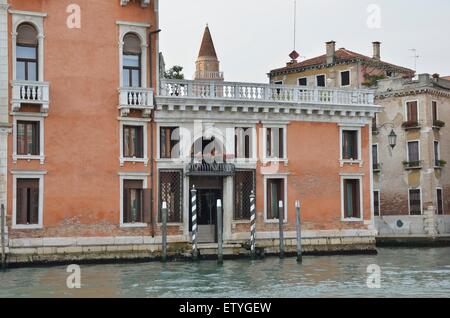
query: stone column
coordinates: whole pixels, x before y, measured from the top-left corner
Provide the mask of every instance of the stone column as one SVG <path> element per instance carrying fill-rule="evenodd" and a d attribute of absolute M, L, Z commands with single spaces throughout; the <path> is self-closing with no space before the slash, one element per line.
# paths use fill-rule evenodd
<path fill-rule="evenodd" d="M 234 204 L 233 203 L 233 177 L 225 177 L 223 183 L 223 234 L 224 242 L 230 240 L 232 235 L 231 228 L 232 228 Z"/>

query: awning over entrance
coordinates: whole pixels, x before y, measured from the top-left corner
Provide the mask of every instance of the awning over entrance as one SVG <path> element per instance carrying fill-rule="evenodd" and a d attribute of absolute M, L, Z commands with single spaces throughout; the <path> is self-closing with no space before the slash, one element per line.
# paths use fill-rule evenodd
<path fill-rule="evenodd" d="M 235 165 L 228 163 L 208 163 L 202 162 L 204 163 L 192 163 L 188 165 L 187 170 L 187 176 L 202 176 L 221 177 L 232 176 L 235 172 Z"/>

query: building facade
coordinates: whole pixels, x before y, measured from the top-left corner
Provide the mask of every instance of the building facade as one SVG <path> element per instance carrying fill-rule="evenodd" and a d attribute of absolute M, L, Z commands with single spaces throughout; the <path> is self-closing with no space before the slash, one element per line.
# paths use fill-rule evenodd
<path fill-rule="evenodd" d="M 445 161 L 448 148 L 446 123 L 448 119 L 448 80 L 437 75 L 432 77 L 427 74 L 419 75 L 417 80 L 414 79 L 414 71 L 381 60 L 381 42 L 373 42 L 373 57 L 367 56 L 344 49 L 335 50 L 335 42 L 326 42 L 326 54 L 301 62 L 291 61 L 284 68 L 272 70 L 269 75 L 271 83 L 285 83 L 307 87 L 319 86 L 332 88 L 353 87 L 351 88 L 370 87 L 376 90 L 375 103 L 383 107 L 383 111 L 375 116 L 371 125 L 372 135 L 372 154 L 374 181 L 373 196 L 374 211 L 380 241 L 388 238 L 435 237 L 444 236 L 450 233 L 448 211 L 448 201 L 450 197 L 447 193 L 448 183 L 447 176 L 449 172 Z"/>
<path fill-rule="evenodd" d="M 8 73 L 0 64 L 0 117 L 3 155 L 0 192 L 6 205 L 8 263 L 60 261 L 88 259 L 146 258 L 159 257 L 162 243 L 161 206 L 167 206 L 169 253 L 174 256 L 190 255 L 192 239 L 192 207 L 197 206 L 198 238 L 201 254 L 214 253 L 218 234 L 217 199 L 223 204 L 223 232 L 228 254 L 247 254 L 250 235 L 250 194 L 256 194 L 257 247 L 270 254 L 278 251 L 278 219 L 283 217 L 287 250 L 295 248 L 295 201 L 301 201 L 304 250 L 314 252 L 347 251 L 375 251 L 375 223 L 373 206 L 372 146 L 371 122 L 381 107 L 375 105 L 373 91 L 361 88 L 323 89 L 285 85 L 225 82 L 210 31 L 206 27 L 197 62 L 197 70 L 192 81 L 160 78 L 158 46 L 158 1 L 96 1 L 80 0 L 75 6 L 69 1 L 36 1 L 10 0 L 0 8 L 8 23 L 0 25 L 0 56 L 7 56 Z M 196 190 L 197 199 L 193 204 L 191 190 Z"/>

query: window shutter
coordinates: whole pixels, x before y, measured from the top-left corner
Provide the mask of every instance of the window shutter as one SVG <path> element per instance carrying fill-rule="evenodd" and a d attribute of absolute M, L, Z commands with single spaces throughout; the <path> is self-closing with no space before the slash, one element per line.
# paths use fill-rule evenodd
<path fill-rule="evenodd" d="M 37 39 L 38 34 L 36 30 L 32 25 L 28 24 L 24 24 L 20 25 L 17 30 L 17 44 L 24 45 L 31 45 L 33 46 L 38 45 L 38 37 Z"/>
<path fill-rule="evenodd" d="M 33 155 L 40 155 L 40 123 L 38 122 L 36 122 L 32 124 L 33 129 L 33 133 L 32 140 L 34 148 L 33 151 Z"/>
<path fill-rule="evenodd" d="M 123 48 L 124 53 L 129 54 L 140 54 L 141 52 L 141 42 L 138 36 L 134 35 L 136 34 L 128 33 L 130 34 L 125 35 L 124 40 L 124 50 Z"/>
<path fill-rule="evenodd" d="M 33 224 L 38 224 L 39 222 L 39 188 L 31 188 L 30 191 L 30 204 L 29 202 L 30 208 L 30 223 Z"/>
<path fill-rule="evenodd" d="M 153 219 L 152 216 L 152 209 L 151 202 L 152 190 L 150 189 L 144 189 L 143 192 L 143 219 L 145 223 L 150 224 L 151 224 Z"/>

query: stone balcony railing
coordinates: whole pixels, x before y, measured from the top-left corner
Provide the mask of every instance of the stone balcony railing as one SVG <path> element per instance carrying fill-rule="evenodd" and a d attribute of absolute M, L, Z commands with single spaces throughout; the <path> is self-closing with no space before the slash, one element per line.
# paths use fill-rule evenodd
<path fill-rule="evenodd" d="M 160 97 L 218 99 L 224 100 L 269 102 L 282 103 L 296 103 L 342 105 L 349 106 L 353 105 L 358 106 L 374 106 L 374 94 L 372 90 L 349 89 L 313 88 L 296 86 L 244 83 L 235 82 L 203 81 L 175 80 L 161 79 Z"/>
<path fill-rule="evenodd" d="M 11 85 L 12 85 L 12 111 L 19 111 L 23 104 L 32 104 L 41 106 L 41 112 L 47 113 L 49 109 L 49 83 L 45 82 L 25 81 L 13 81 Z"/>
<path fill-rule="evenodd" d="M 210 80 L 223 80 L 224 78 L 224 74 L 223 72 L 205 71 L 196 71 L 195 74 L 195 78 L 199 79 Z"/>
<path fill-rule="evenodd" d="M 141 110 L 144 117 L 149 117 L 154 106 L 153 97 L 153 90 L 149 88 L 123 87 L 119 89 L 119 107 L 122 116 L 128 116 L 131 110 Z"/>

